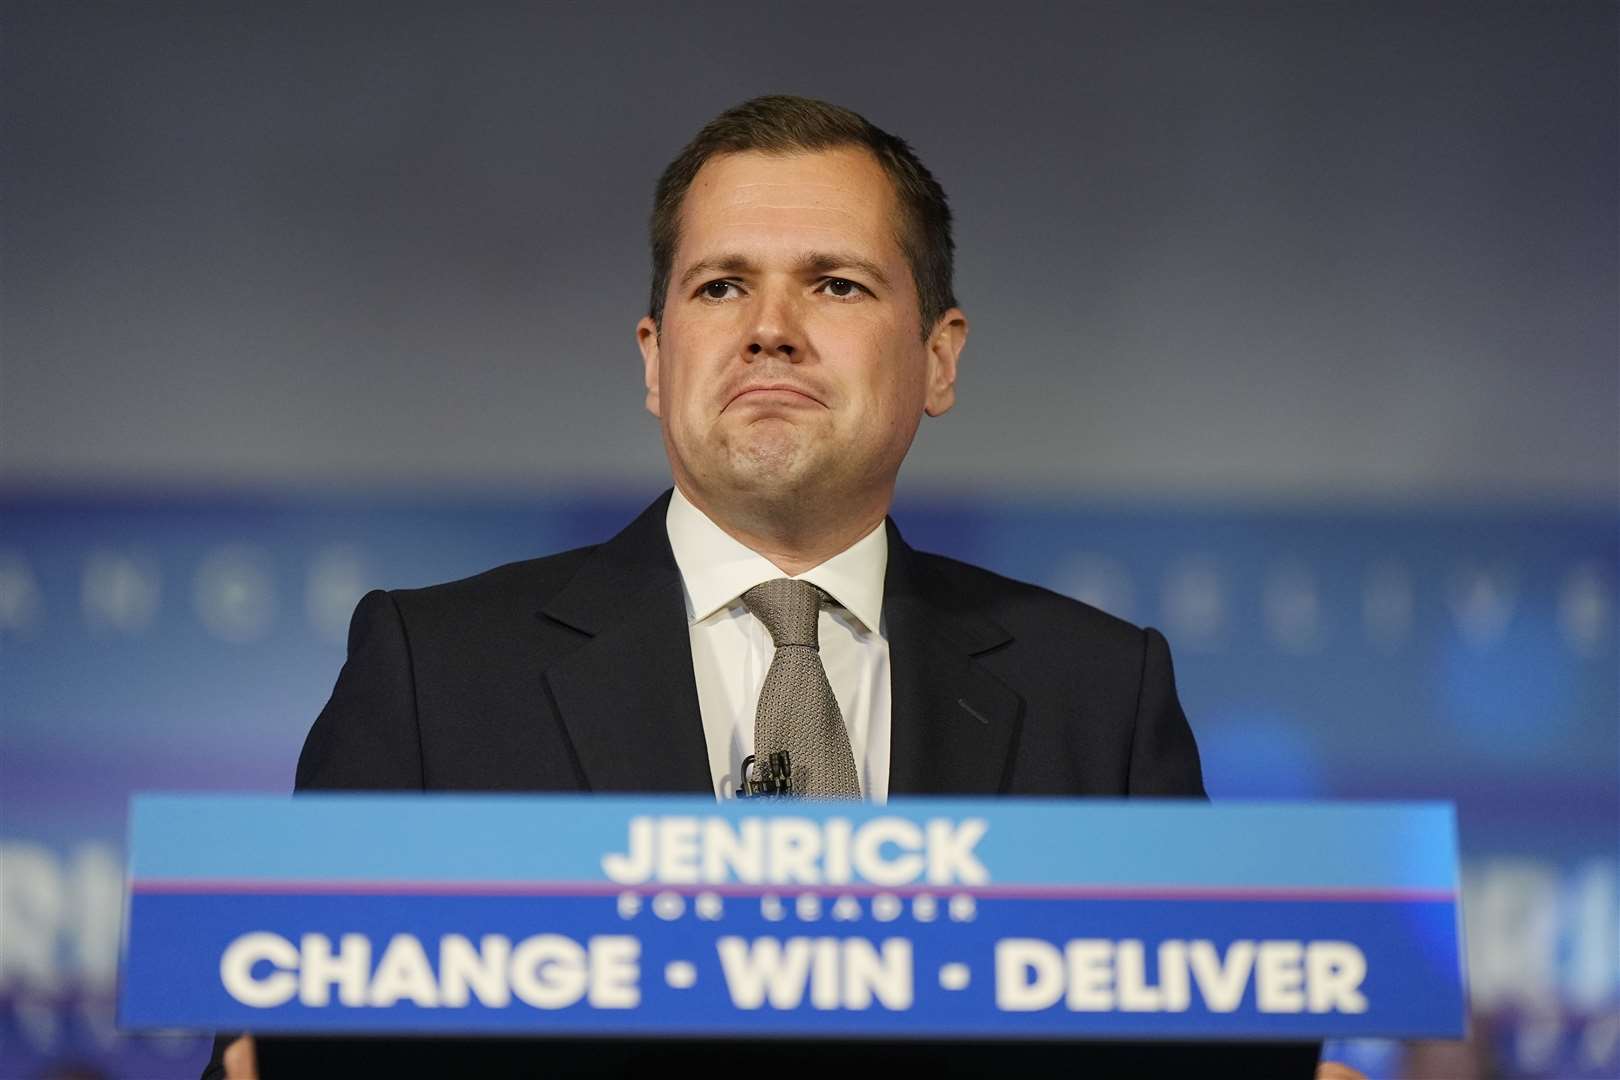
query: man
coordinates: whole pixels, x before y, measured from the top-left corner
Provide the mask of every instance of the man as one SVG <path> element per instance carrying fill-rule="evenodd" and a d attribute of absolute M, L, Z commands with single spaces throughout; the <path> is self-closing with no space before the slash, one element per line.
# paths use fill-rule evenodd
<path fill-rule="evenodd" d="M 953 297 L 951 219 L 943 190 L 904 143 L 843 108 L 799 98 L 766 97 L 735 107 L 708 124 L 662 174 L 652 221 L 653 277 L 650 311 L 635 328 L 645 366 L 646 408 L 658 419 L 675 486 L 611 541 L 427 589 L 367 595 L 353 619 L 348 660 L 298 762 L 298 789 L 712 791 L 723 798 L 766 773 L 749 756 L 787 748 L 795 791 L 873 799 L 916 793 L 1204 797 L 1197 749 L 1176 697 L 1165 639 L 1054 593 L 910 548 L 887 517 L 899 469 L 922 419 L 949 411 L 969 323 Z M 1146 1050 L 1044 1050 L 1067 1070 L 1147 1068 Z M 956 1049 L 936 1061 L 989 1067 L 1004 1053 L 1026 1070 L 1042 1052 Z M 599 1043 L 561 1064 L 549 1046 L 546 1068 L 631 1067 Z M 796 1044 L 800 1064 L 820 1053 L 836 1068 L 838 1051 Z M 251 1069 L 250 1044 L 236 1043 L 231 1074 Z M 1167 1069 L 1209 1060 L 1185 1051 Z M 1309 1073 L 1315 1052 L 1285 1060 Z"/>

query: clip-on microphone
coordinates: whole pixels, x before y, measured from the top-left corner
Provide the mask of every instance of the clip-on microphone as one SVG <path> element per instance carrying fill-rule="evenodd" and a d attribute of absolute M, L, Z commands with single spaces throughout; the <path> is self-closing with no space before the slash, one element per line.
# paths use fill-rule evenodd
<path fill-rule="evenodd" d="M 759 762 L 761 775 L 757 780 L 751 767 L 756 761 L 756 757 L 750 754 L 742 764 L 742 785 L 736 793 L 739 798 L 767 796 L 791 796 L 793 792 L 789 751 L 781 750 L 770 753 L 764 761 Z"/>

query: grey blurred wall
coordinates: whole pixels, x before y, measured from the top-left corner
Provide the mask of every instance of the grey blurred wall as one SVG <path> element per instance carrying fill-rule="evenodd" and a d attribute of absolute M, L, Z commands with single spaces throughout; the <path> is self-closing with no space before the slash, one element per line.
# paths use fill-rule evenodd
<path fill-rule="evenodd" d="M 911 141 L 950 191 L 959 221 L 959 292 L 974 324 L 956 413 L 926 425 L 907 472 L 914 491 L 951 485 L 1069 494 L 1306 499 L 1459 498 L 1614 501 L 1617 487 L 1617 12 L 1613 4 L 814 4 L 232 5 L 10 3 L 3 24 L 3 367 L 0 371 L 0 482 L 52 486 L 378 483 L 536 488 L 642 484 L 664 473 L 654 422 L 642 412 L 632 325 L 646 305 L 645 217 L 656 173 L 706 118 L 762 91 L 802 92 L 848 104 Z"/>

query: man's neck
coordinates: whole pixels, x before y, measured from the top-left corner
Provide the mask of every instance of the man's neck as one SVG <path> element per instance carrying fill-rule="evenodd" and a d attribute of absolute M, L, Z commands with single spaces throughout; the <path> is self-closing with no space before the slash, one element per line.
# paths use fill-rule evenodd
<path fill-rule="evenodd" d="M 770 562 L 788 576 L 798 576 L 844 551 L 867 535 L 885 519 L 887 505 L 870 509 L 865 514 L 850 514 L 847 509 L 837 515 L 823 513 L 820 508 L 799 508 L 797 513 L 782 513 L 780 507 L 731 507 L 721 510 L 681 486 L 680 493 L 722 531 Z"/>

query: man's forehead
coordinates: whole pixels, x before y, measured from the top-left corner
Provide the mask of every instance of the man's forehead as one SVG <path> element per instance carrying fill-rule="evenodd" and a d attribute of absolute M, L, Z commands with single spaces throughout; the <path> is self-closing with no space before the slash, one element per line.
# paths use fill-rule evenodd
<path fill-rule="evenodd" d="M 694 235 L 758 228 L 789 233 L 820 234 L 817 247 L 837 237 L 893 248 L 896 222 L 892 183 L 872 156 L 860 148 L 837 148 L 829 150 L 790 154 L 770 154 L 753 151 L 716 156 L 703 165 L 688 192 L 682 206 L 682 254 L 700 258 L 687 241 L 697 241 L 700 247 L 711 237 Z"/>
<path fill-rule="evenodd" d="M 747 183 L 718 186 L 710 200 L 715 209 L 745 213 L 750 210 L 829 210 L 849 214 L 851 200 L 861 197 L 849 185 L 825 182 L 789 182 L 761 180 Z"/>
<path fill-rule="evenodd" d="M 855 202 L 880 204 L 886 209 L 893 199 L 893 189 L 886 173 L 868 151 L 850 146 L 824 150 L 783 153 L 748 151 L 716 155 L 705 162 L 696 175 L 686 199 L 720 207 L 782 202 L 787 204 L 802 203 L 817 206 Z"/>

